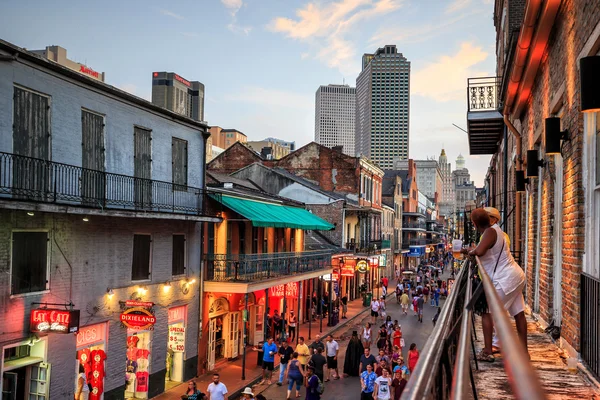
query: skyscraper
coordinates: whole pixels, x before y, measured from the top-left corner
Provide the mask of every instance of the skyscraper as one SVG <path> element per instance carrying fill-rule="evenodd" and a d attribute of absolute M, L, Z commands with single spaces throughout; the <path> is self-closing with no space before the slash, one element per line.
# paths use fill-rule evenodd
<path fill-rule="evenodd" d="M 153 72 L 152 87 L 152 103 L 188 117 L 198 121 L 204 121 L 204 96 L 205 86 L 200 82 L 187 80 L 177 74 L 170 72 Z"/>
<path fill-rule="evenodd" d="M 444 149 L 442 149 L 438 161 L 442 177 L 442 192 L 440 208 L 440 214 L 446 216 L 450 216 L 454 209 L 454 199 L 455 201 L 454 192 L 453 178 L 452 174 L 451 163 L 448 163 L 446 154 Z"/>
<path fill-rule="evenodd" d="M 356 92 L 356 133 L 355 146 L 357 155 L 363 155 L 368 157 L 384 169 L 393 169 L 394 158 L 407 159 L 409 154 L 409 119 L 410 63 L 402 54 L 398 53 L 395 45 L 387 45 L 377 50 L 374 54 L 364 54 L 362 60 L 362 70 L 357 79 Z"/>
<path fill-rule="evenodd" d="M 355 109 L 356 89 L 346 85 L 335 85 L 331 84 L 326 86 L 320 86 L 316 93 L 315 112 L 315 142 L 331 148 L 335 146 L 343 146 L 342 152 L 351 156 L 355 156 Z"/>

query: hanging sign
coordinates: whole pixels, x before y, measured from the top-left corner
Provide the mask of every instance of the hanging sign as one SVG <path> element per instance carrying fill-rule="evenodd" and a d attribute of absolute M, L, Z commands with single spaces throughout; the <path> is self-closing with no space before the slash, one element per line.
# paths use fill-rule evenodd
<path fill-rule="evenodd" d="M 283 285 L 278 285 L 271 287 L 269 295 L 273 297 L 284 297 L 285 293 L 285 297 L 298 298 L 298 282 L 293 282 Z"/>
<path fill-rule="evenodd" d="M 369 269 L 369 263 L 365 260 L 361 260 L 357 262 L 356 267 L 356 271 L 358 271 L 360 273 L 366 273 Z"/>
<path fill-rule="evenodd" d="M 349 277 L 353 277 L 354 275 L 354 268 L 355 267 L 351 266 L 344 265 L 341 269 L 341 276 Z"/>
<path fill-rule="evenodd" d="M 31 311 L 30 318 L 30 331 L 35 332 L 72 333 L 77 333 L 79 329 L 80 310 L 76 310 L 70 311 L 66 310 L 48 309 L 35 309 Z"/>
<path fill-rule="evenodd" d="M 175 352 L 184 352 L 185 348 L 185 327 L 181 324 L 174 325 L 169 325 L 169 331 L 168 348 Z"/>
<path fill-rule="evenodd" d="M 156 322 L 156 318 L 149 309 L 142 307 L 134 307 L 128 309 L 124 311 L 120 314 L 120 320 L 127 328 L 135 330 L 152 330 Z"/>
<path fill-rule="evenodd" d="M 378 257 L 374 257 L 370 259 L 369 260 L 369 264 L 374 267 L 378 267 L 379 265 L 379 257 L 377 256 Z"/>
<path fill-rule="evenodd" d="M 385 254 L 381 254 L 379 257 L 379 267 L 386 267 L 387 265 L 387 255 Z"/>
<path fill-rule="evenodd" d="M 338 269 L 334 269 L 331 275 L 333 281 L 339 281 L 340 279 L 340 270 Z"/>

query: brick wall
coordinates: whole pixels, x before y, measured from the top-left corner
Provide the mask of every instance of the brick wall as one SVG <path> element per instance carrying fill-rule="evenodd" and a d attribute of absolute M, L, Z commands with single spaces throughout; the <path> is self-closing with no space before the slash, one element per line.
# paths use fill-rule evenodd
<path fill-rule="evenodd" d="M 328 204 L 315 204 L 307 205 L 307 209 L 335 226 L 334 230 L 326 231 L 319 231 L 320 234 L 328 238 L 333 243 L 339 246 L 345 247 L 343 234 L 345 230 L 343 217 L 344 201 L 339 201 Z"/>
<path fill-rule="evenodd" d="M 200 230 L 195 222 L 143 219 L 115 218 L 94 216 L 87 222 L 82 221 L 81 216 L 44 213 L 37 213 L 31 218 L 25 212 L 1 209 L 0 214 L 0 308 L 5 312 L 0 313 L 0 348 L 28 339 L 29 319 L 32 302 L 73 303 L 81 312 L 80 326 L 109 322 L 105 386 L 105 392 L 123 386 L 124 382 L 126 341 L 127 331 L 119 322 L 120 307 L 119 302 L 135 297 L 136 284 L 131 282 L 131 265 L 134 233 L 148 233 L 152 235 L 152 279 L 143 283 L 149 290 L 141 299 L 154 302 L 157 321 L 152 336 L 150 374 L 164 372 L 167 346 L 168 310 L 170 306 L 188 304 L 185 360 L 196 359 L 197 351 L 199 297 L 198 292 L 200 257 Z M 50 290 L 41 294 L 10 297 L 10 266 L 11 232 L 15 229 L 36 229 L 49 231 L 50 249 L 48 254 L 50 269 Z M 76 371 L 75 353 L 76 345 L 74 335 L 48 334 L 48 361 L 52 366 L 49 398 L 61 399 L 72 398 Z M 172 233 L 186 233 L 187 255 L 187 273 L 197 281 L 185 295 L 180 288 L 184 280 L 172 277 Z M 171 280 L 172 286 L 169 292 L 164 291 L 161 284 Z M 110 299 L 106 293 L 108 288 L 114 288 L 114 295 Z M 160 387 L 150 387 L 151 392 L 162 391 Z M 72 296 L 70 294 L 72 277 Z"/>

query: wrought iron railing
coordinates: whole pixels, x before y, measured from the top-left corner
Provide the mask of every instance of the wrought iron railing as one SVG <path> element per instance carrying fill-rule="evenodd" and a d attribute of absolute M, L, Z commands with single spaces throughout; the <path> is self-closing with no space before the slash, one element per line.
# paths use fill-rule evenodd
<path fill-rule="evenodd" d="M 205 194 L 202 189 L 160 181 L 87 169 L 71 165 L 40 159 L 0 152 L 0 198 L 19 200 L 82 206 L 94 208 L 104 208 L 139 211 L 146 211 L 206 215 Z"/>
<path fill-rule="evenodd" d="M 422 223 L 412 223 L 408 222 L 410 223 L 404 223 L 402 224 L 402 228 L 417 229 L 427 230 L 426 229 L 426 224 Z"/>
<path fill-rule="evenodd" d="M 330 268 L 332 251 L 328 250 L 316 250 L 318 251 L 251 254 L 209 254 L 205 256 L 206 264 L 206 277 L 207 281 L 228 282 L 251 282 L 291 275 L 323 270 Z"/>
<path fill-rule="evenodd" d="M 584 273 L 581 273 L 581 315 L 580 319 L 581 323 L 580 327 L 581 347 L 581 358 L 593 373 L 600 378 L 600 280 Z"/>
<path fill-rule="evenodd" d="M 468 78 L 468 111 L 498 111 L 499 107 L 499 98 L 501 81 L 501 77 L 481 77 L 477 78 Z"/>

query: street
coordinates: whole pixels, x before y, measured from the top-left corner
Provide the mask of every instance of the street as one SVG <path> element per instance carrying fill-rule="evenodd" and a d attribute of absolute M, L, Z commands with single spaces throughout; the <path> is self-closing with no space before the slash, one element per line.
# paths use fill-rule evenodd
<path fill-rule="evenodd" d="M 408 348 L 411 343 L 416 343 L 418 350 L 422 349 L 433 329 L 432 319 L 437 309 L 426 304 L 424 310 L 423 323 L 419 323 L 411 308 L 406 316 L 402 314 L 400 305 L 396 303 L 394 296 L 387 300 L 387 312 L 393 320 L 398 319 L 406 345 L 402 352 L 406 363 Z M 344 400 L 352 398 L 359 398 L 360 392 L 360 381 L 358 377 L 350 377 L 346 378 L 342 376 L 340 380 L 335 380 L 325 383 L 325 393 L 321 398 L 331 400 Z M 342 375 L 347 343 L 354 330 L 360 332 L 362 326 L 371 319 L 368 313 L 335 333 L 334 338 L 340 344 L 339 371 Z M 273 384 L 262 393 L 268 400 L 285 400 L 287 395 L 287 389 L 285 385 L 280 387 L 276 385 L 278 374 L 276 370 L 273 375 Z M 376 342 L 370 348 L 373 354 L 377 354 Z M 302 387 L 300 399 L 304 399 L 306 389 Z M 264 386 L 259 385 L 255 387 L 255 394 L 261 390 Z M 292 399 L 295 394 L 295 389 L 292 390 Z M 377 325 L 381 324 L 380 318 Z M 440 305 L 444 304 L 442 299 Z"/>

